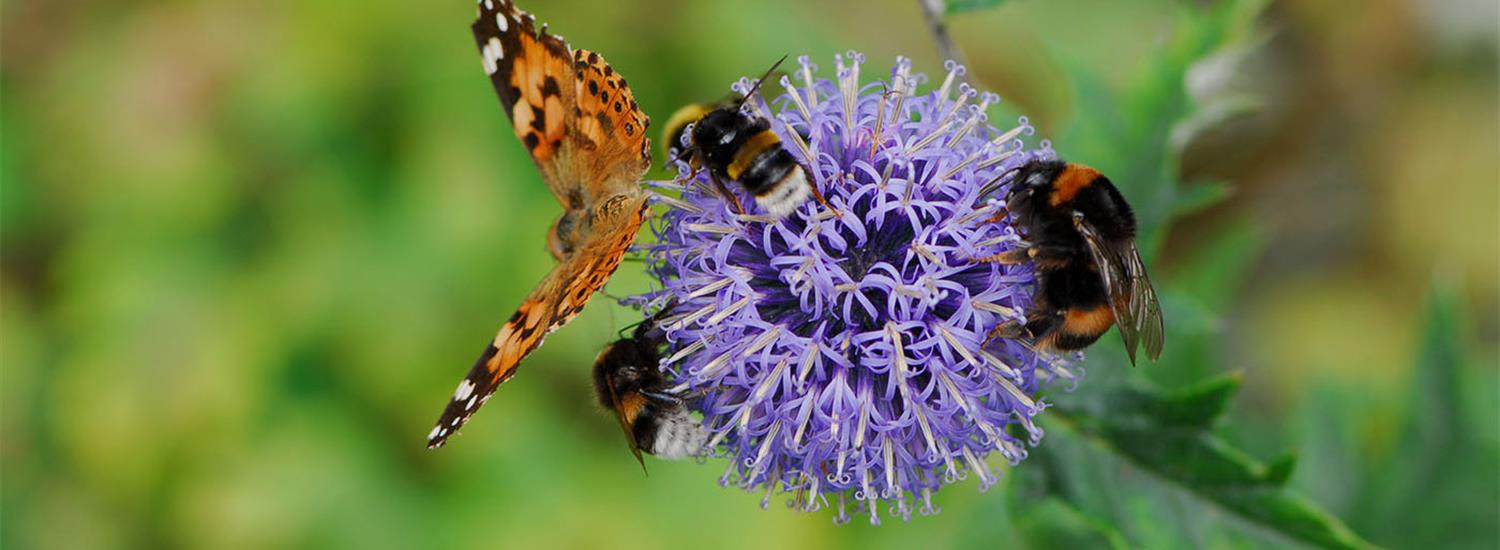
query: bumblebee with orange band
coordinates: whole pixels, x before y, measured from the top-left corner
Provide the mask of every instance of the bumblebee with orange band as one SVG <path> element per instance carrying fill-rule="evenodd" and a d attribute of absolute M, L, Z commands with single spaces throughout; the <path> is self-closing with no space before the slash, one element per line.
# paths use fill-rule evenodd
<path fill-rule="evenodd" d="M 749 93 L 737 100 L 713 105 L 693 104 L 680 109 L 670 117 L 664 132 L 665 146 L 670 148 L 680 143 L 687 125 L 694 125 L 688 136 L 689 144 L 679 154 L 688 157 L 695 168 L 706 167 L 715 183 L 737 213 L 744 213 L 743 207 L 724 185 L 725 180 L 737 181 L 766 213 L 777 219 L 784 217 L 812 196 L 822 203 L 827 204 L 808 179 L 806 172 L 771 129 L 771 122 L 767 119 L 744 112 L 742 106 L 783 61 L 785 56 L 754 84 Z"/>
<path fill-rule="evenodd" d="M 1164 327 L 1159 303 L 1136 246 L 1136 222 L 1129 204 L 1110 180 L 1091 167 L 1055 160 L 1034 160 L 1017 169 L 1004 211 L 990 220 L 997 223 L 1008 213 L 1029 241 L 1025 246 L 978 260 L 1006 263 L 1032 262 L 1039 274 L 1039 289 L 1024 324 L 1015 320 L 1004 322 L 991 332 L 991 337 L 1030 337 L 1039 347 L 1072 351 L 1092 344 L 1112 326 L 1117 326 L 1133 365 L 1137 348 L 1143 345 L 1148 358 L 1154 361 L 1160 356 L 1164 341 Z"/>
<path fill-rule="evenodd" d="M 665 345 L 665 337 L 657 323 L 658 317 L 668 311 L 670 307 L 638 325 L 631 337 L 620 339 L 608 345 L 597 356 L 592 372 L 597 399 L 601 406 L 614 413 L 625 436 L 629 449 L 644 470 L 643 452 L 668 460 L 676 460 L 703 453 L 710 434 L 701 421 L 693 419 L 685 405 L 687 396 L 671 394 L 667 377 L 661 370 L 661 347 Z"/>

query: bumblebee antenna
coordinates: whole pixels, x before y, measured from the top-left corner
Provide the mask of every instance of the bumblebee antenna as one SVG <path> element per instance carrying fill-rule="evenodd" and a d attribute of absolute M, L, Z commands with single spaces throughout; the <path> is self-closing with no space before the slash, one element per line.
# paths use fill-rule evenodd
<path fill-rule="evenodd" d="M 736 104 L 736 109 L 741 108 L 749 98 L 757 93 L 764 81 L 787 59 L 788 55 L 784 55 L 770 67 L 741 98 Z"/>

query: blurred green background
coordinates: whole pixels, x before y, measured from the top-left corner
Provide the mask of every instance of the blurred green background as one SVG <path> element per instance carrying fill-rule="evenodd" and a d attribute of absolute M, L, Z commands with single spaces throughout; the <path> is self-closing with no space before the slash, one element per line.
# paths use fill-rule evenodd
<path fill-rule="evenodd" d="M 423 437 L 475 355 L 550 264 L 543 235 L 558 209 L 506 125 L 470 38 L 471 2 L 7 0 L 0 29 L 0 435 L 0 543 L 9 548 L 565 547 L 773 547 L 1056 546 L 1108 523 L 1104 544 L 1157 547 L 1281 546 L 1295 543 L 1122 462 L 1105 462 L 1088 484 L 1102 495 L 1157 490 L 1160 496 L 1101 505 L 1063 498 L 1044 501 L 1071 510 L 1041 531 L 1019 520 L 1012 486 L 977 494 L 973 479 L 939 492 L 940 516 L 834 527 L 827 512 L 805 515 L 715 483 L 724 465 L 651 461 L 643 478 L 613 424 L 592 402 L 586 369 L 597 349 L 638 316 L 601 298 L 544 346 L 449 448 L 428 452 Z M 1168 84 L 1182 102 L 1225 107 L 1150 143 L 1109 142 L 1093 130 L 1105 120 L 1152 116 L 1140 103 L 1087 100 L 1130 96 L 1173 49 L 1201 2 L 1014 0 L 950 20 L 976 76 L 1076 160 L 1107 165 L 1108 150 L 1177 149 L 1165 159 L 1184 180 L 1232 181 L 1229 198 L 1181 218 L 1162 242 L 1153 273 L 1165 286 L 1208 290 L 1202 316 L 1168 300 L 1168 322 L 1204 327 L 1206 357 L 1189 376 L 1176 367 L 1141 366 L 1129 375 L 1176 388 L 1204 373 L 1242 372 L 1242 389 L 1216 434 L 1260 458 L 1296 450 L 1301 461 L 1288 486 L 1378 545 L 1500 546 L 1500 405 L 1496 364 L 1500 327 L 1500 110 L 1497 106 L 1497 7 L 1492 0 L 1273 1 L 1243 37 Z M 603 51 L 659 126 L 680 103 L 721 97 L 735 77 L 757 74 L 783 53 L 812 55 L 831 75 L 833 53 L 853 48 L 868 54 L 872 76 L 904 54 L 932 77 L 942 68 L 914 0 L 756 2 L 535 0 L 522 5 L 578 46 Z M 1098 453 L 1065 429 L 1053 426 L 1042 446 L 1052 457 Z M 626 264 L 606 290 L 619 297 L 648 288 L 639 264 Z M 1068 399 L 1089 400 L 1112 371 L 1099 365 Z M 1035 457 L 1006 474 L 1007 485 L 1044 464 Z M 1232 278 L 1201 266 L 1239 265 Z"/>

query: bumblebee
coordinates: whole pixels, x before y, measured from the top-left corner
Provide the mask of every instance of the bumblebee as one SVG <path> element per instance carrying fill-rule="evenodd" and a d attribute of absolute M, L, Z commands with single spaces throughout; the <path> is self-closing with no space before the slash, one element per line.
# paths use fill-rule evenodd
<path fill-rule="evenodd" d="M 760 207 L 776 219 L 784 217 L 813 195 L 821 203 L 827 204 L 806 177 L 807 172 L 783 146 L 779 138 L 771 129 L 771 121 L 742 111 L 744 104 L 785 59 L 784 56 L 757 81 L 745 96 L 712 104 L 693 104 L 682 108 L 671 116 L 664 131 L 665 146 L 669 148 L 680 144 L 688 123 L 693 123 L 691 132 L 687 133 L 688 144 L 679 154 L 679 158 L 687 157 L 695 168 L 706 167 L 715 184 L 737 212 L 743 214 L 744 210 L 738 199 L 723 185 L 726 180 L 736 181 L 753 196 Z"/>
<path fill-rule="evenodd" d="M 1024 324 L 1007 320 L 990 333 L 990 338 L 1028 336 L 1041 347 L 1062 350 L 1078 350 L 1092 344 L 1112 326 L 1117 326 L 1133 365 L 1138 347 L 1143 345 L 1147 357 L 1154 361 L 1162 354 L 1164 331 L 1160 306 L 1136 245 L 1136 222 L 1130 206 L 1110 180 L 1089 166 L 1055 160 L 1033 160 L 1016 170 L 1003 212 L 991 220 L 998 221 L 1008 212 L 1029 244 L 982 260 L 1009 263 L 1033 262 L 1039 274 L 1039 289 Z"/>
<path fill-rule="evenodd" d="M 643 451 L 664 459 L 675 460 L 695 455 L 705 447 L 710 435 L 706 428 L 689 414 L 684 399 L 668 392 L 668 381 L 659 368 L 664 337 L 651 318 L 637 326 L 632 336 L 618 340 L 606 346 L 596 358 L 593 369 L 593 380 L 598 402 L 605 408 L 614 412 L 624 433 L 630 450 L 644 470 Z"/>

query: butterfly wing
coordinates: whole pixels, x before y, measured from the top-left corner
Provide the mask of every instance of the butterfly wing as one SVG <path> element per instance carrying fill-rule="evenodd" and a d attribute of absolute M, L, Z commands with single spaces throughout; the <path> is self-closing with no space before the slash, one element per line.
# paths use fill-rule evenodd
<path fill-rule="evenodd" d="M 479 3 L 479 15 L 472 27 L 485 69 L 518 137 L 531 155 L 549 188 L 573 217 L 575 226 L 566 234 L 560 263 L 535 287 L 481 355 L 454 394 L 428 438 L 429 447 L 439 447 L 485 402 L 497 387 L 512 376 L 522 359 L 541 344 L 546 335 L 571 321 L 614 272 L 647 215 L 646 198 L 637 181 L 650 165 L 649 144 L 644 135 L 649 121 L 640 111 L 625 82 L 596 52 L 572 51 L 563 39 L 536 28 L 533 17 L 517 8 L 511 0 L 484 0 Z"/>
<path fill-rule="evenodd" d="M 621 219 L 591 233 L 582 248 L 557 265 L 532 291 L 483 352 L 459 386 L 428 437 L 429 447 L 439 447 L 468 420 L 499 386 L 513 376 L 522 358 L 541 345 L 547 335 L 571 321 L 618 267 L 626 250 L 634 240 L 638 229 L 649 213 L 644 195 L 634 198 L 623 198 L 606 204 L 597 215 L 614 215 Z"/>
<path fill-rule="evenodd" d="M 1131 362 L 1135 363 L 1136 350 L 1143 344 L 1148 358 L 1154 361 L 1160 356 L 1164 342 L 1164 326 L 1158 299 L 1133 238 L 1114 244 L 1102 238 L 1094 227 L 1080 215 L 1074 215 L 1075 226 L 1085 241 L 1109 296 L 1116 327 L 1120 333 Z"/>
<path fill-rule="evenodd" d="M 641 111 L 625 81 L 599 54 L 585 50 L 573 51 L 562 38 L 537 29 L 532 15 L 518 9 L 511 0 L 485 0 L 479 4 L 479 16 L 471 28 L 486 72 L 513 126 L 514 135 L 525 145 L 550 189 L 567 210 L 574 210 L 637 186 L 637 180 L 650 165 L 649 144 L 645 132 L 650 120 Z"/>

